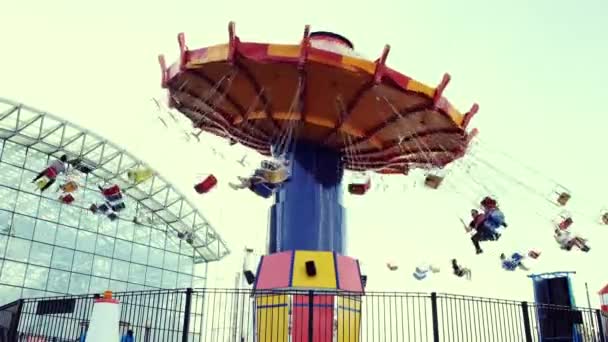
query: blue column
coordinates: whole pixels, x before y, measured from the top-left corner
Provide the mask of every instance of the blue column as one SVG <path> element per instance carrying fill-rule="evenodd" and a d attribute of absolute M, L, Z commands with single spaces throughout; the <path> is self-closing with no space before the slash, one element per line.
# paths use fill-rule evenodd
<path fill-rule="evenodd" d="M 290 181 L 286 182 L 276 194 L 274 204 L 270 210 L 270 220 L 268 242 L 268 252 L 272 253 L 289 250 L 309 250 L 332 251 L 345 255 L 345 228 L 344 216 L 345 212 L 342 202 L 342 189 L 341 184 L 343 173 L 341 154 L 335 151 L 309 143 L 300 141 L 295 143 L 288 155 L 291 165 L 291 176 Z"/>

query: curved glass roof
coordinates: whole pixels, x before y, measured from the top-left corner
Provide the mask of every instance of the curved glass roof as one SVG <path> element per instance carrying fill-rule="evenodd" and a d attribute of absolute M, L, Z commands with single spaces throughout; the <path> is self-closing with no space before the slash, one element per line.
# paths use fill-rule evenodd
<path fill-rule="evenodd" d="M 71 159 L 77 157 L 94 170 L 88 176 L 98 177 L 100 182 L 117 183 L 126 195 L 132 198 L 145 208 L 154 219 L 159 219 L 177 233 L 192 234 L 192 244 L 194 251 L 194 263 L 217 261 L 230 253 L 227 245 L 202 214 L 189 200 L 166 180 L 155 172 L 153 177 L 136 185 L 129 181 L 126 174 L 128 170 L 142 167 L 151 168 L 130 154 L 126 150 L 87 130 L 45 112 L 0 97 L 0 139 L 10 141 L 58 158 L 65 153 Z"/>

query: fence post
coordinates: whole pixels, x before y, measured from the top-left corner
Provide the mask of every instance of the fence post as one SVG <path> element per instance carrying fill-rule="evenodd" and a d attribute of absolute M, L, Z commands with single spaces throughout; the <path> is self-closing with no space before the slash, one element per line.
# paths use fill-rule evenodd
<path fill-rule="evenodd" d="M 11 320 L 9 330 L 7 335 L 8 339 L 8 341 L 17 341 L 18 339 L 18 329 L 20 321 L 22 310 L 23 304 L 24 306 L 24 302 L 23 298 L 18 300 L 17 308 L 16 312 Z"/>
<path fill-rule="evenodd" d="M 434 342 L 438 342 L 440 341 L 439 334 L 438 315 L 437 300 L 437 296 L 436 292 L 432 292 L 431 295 L 431 302 L 432 316 L 433 336 L 433 340 Z"/>
<path fill-rule="evenodd" d="M 314 291 L 310 290 L 309 292 L 308 313 L 308 342 L 313 342 L 313 337 L 314 331 L 313 327 L 314 321 L 313 313 L 314 309 Z"/>
<path fill-rule="evenodd" d="M 602 315 L 600 310 L 595 310 L 596 314 L 597 321 L 598 325 L 599 335 L 599 341 L 602 342 L 606 342 L 606 337 L 602 320 Z"/>
<path fill-rule="evenodd" d="M 528 342 L 532 342 L 532 337 L 530 321 L 529 313 L 528 308 L 528 303 L 526 302 L 521 302 L 521 305 L 523 316 L 525 336 L 525 341 Z"/>
<path fill-rule="evenodd" d="M 184 317 L 182 333 L 182 342 L 188 342 L 189 340 L 189 330 L 190 320 L 191 308 L 191 304 L 193 289 L 191 288 L 187 288 L 185 293 L 186 299 L 185 297 Z"/>

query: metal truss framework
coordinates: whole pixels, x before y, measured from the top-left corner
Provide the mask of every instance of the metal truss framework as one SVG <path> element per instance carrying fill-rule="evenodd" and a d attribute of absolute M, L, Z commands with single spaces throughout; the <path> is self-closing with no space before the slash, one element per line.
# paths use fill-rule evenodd
<path fill-rule="evenodd" d="M 130 154 L 102 137 L 48 113 L 0 97 L 0 138 L 55 157 L 67 154 L 70 159 L 79 158 L 87 165 L 94 168 L 90 175 L 99 178 L 102 182 L 118 184 L 126 195 L 136 201 L 153 215 L 155 219 L 159 219 L 180 236 L 192 236 L 192 246 L 194 250 L 194 263 L 218 261 L 230 252 L 226 244 L 198 209 L 166 180 L 155 172 L 152 178 L 135 185 L 127 179 L 126 171 L 137 168 L 151 168 Z"/>

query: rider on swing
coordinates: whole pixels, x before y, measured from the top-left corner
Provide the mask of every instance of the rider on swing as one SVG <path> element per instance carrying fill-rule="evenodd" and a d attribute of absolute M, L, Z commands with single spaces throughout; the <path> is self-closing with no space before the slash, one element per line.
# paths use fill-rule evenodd
<path fill-rule="evenodd" d="M 51 185 L 55 183 L 57 176 L 61 174 L 66 172 L 68 167 L 68 159 L 67 155 L 62 155 L 59 159 L 54 161 L 50 164 L 35 177 L 32 181 L 32 183 L 37 183 L 41 193 L 48 189 Z M 44 180 L 39 180 L 43 177 L 47 178 Z"/>
<path fill-rule="evenodd" d="M 263 186 L 272 191 L 286 181 L 289 177 L 288 164 L 287 160 L 265 160 L 261 162 L 260 167 L 256 169 L 253 175 L 249 177 L 238 177 L 240 184 L 230 183 L 229 184 L 232 188 L 236 190 L 248 188 L 257 193 L 255 189 L 258 186 Z"/>
<path fill-rule="evenodd" d="M 502 227 L 507 227 L 504 215 L 498 208 L 496 200 L 495 200 L 488 196 L 486 196 L 480 203 L 484 211 L 483 214 L 475 209 L 471 210 L 472 220 L 467 229 L 468 232 L 475 228 L 475 233 L 471 238 L 477 254 L 483 253 L 479 243 L 481 241 L 495 241 L 499 239 L 501 235 Z"/>

